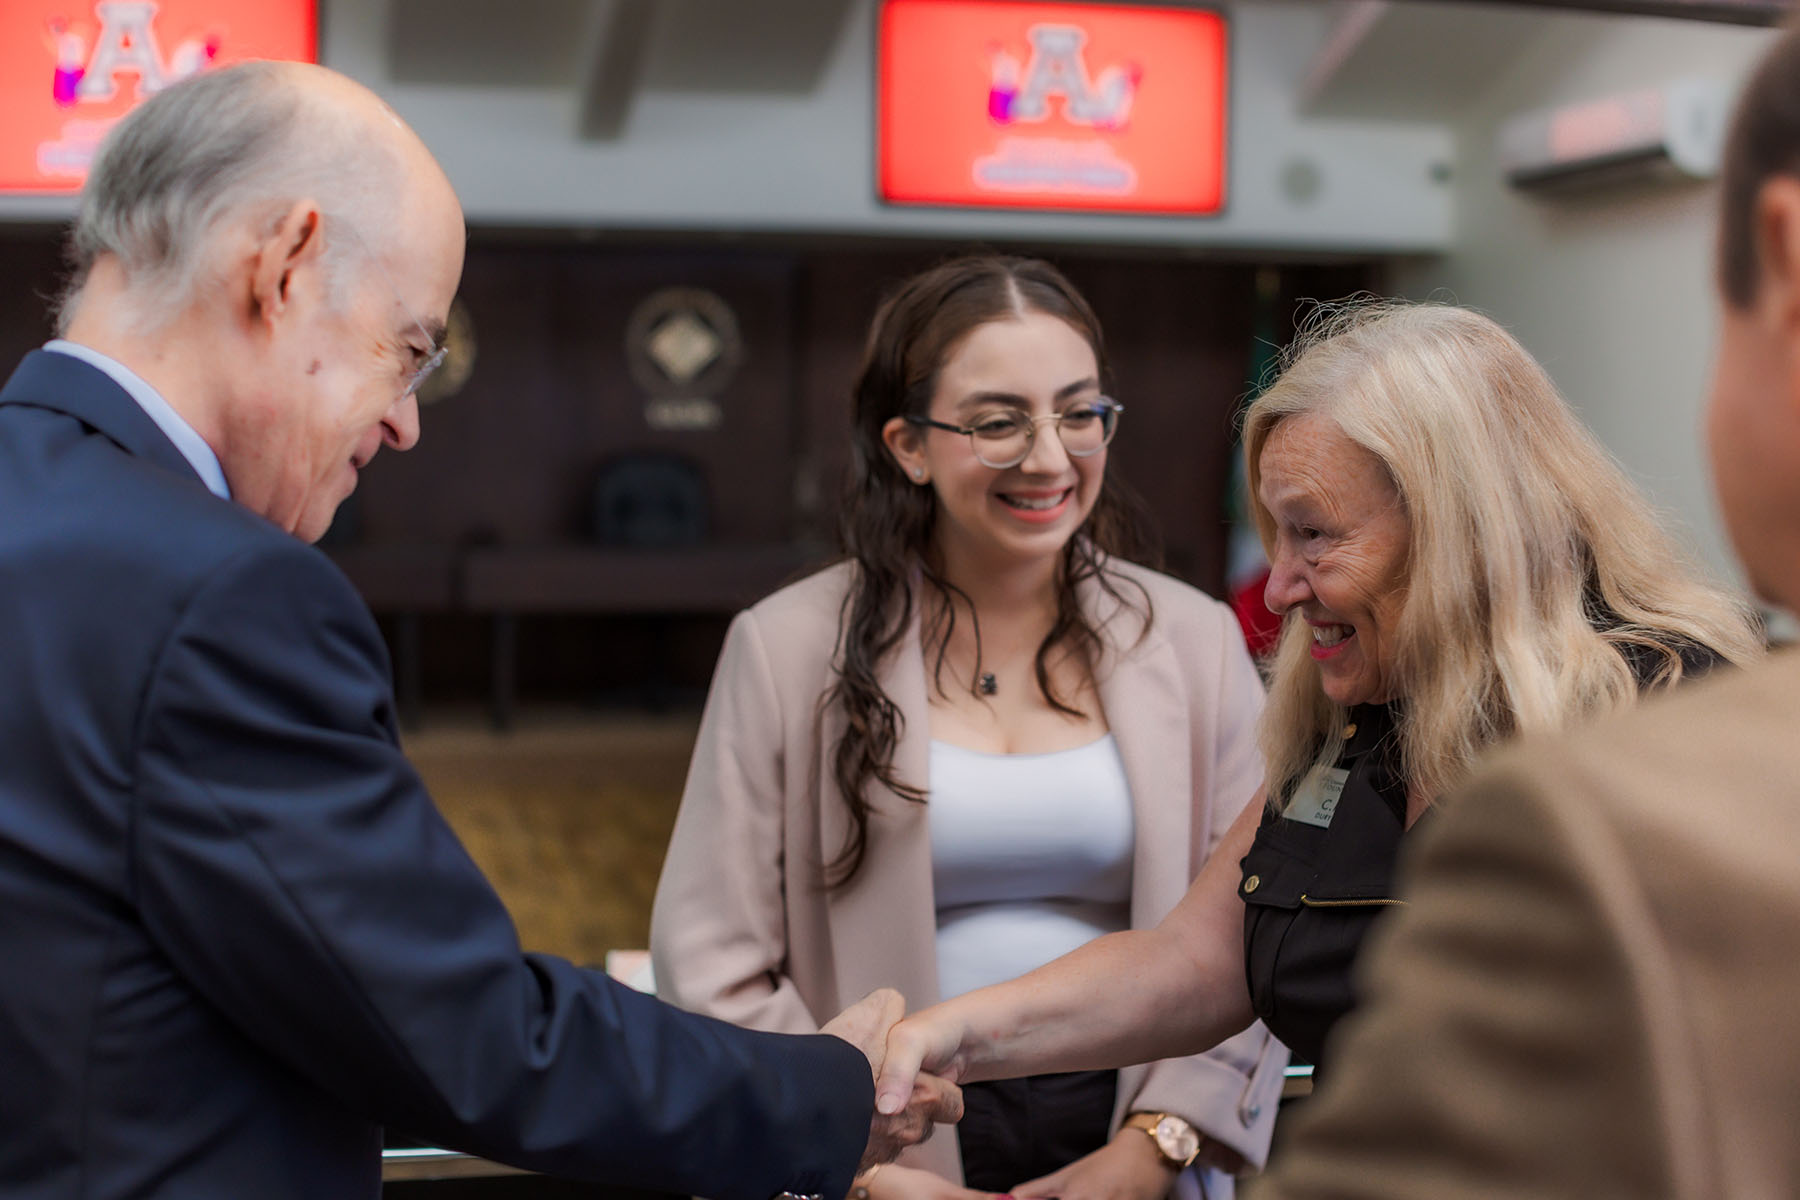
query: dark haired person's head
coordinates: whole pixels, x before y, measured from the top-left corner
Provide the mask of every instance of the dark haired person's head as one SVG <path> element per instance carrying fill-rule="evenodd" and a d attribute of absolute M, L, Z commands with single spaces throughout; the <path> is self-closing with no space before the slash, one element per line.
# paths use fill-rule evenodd
<path fill-rule="evenodd" d="M 1038 685 L 1053 708 L 1077 712 L 1050 684 L 1046 663 L 1054 652 L 1092 653 L 1099 637 L 1078 602 L 1078 589 L 1090 580 L 1117 596 L 1104 564 L 1108 555 L 1143 560 L 1155 557 L 1138 512 L 1106 479 L 1107 449 L 1122 410 L 1102 391 L 1107 378 L 1101 329 L 1085 299 L 1055 267 L 1036 259 L 983 254 L 947 262 L 905 280 L 877 309 L 854 395 L 853 459 L 841 520 L 843 549 L 858 571 L 844 616 L 840 680 L 831 703 L 845 711 L 847 731 L 835 750 L 835 781 L 852 806 L 853 835 L 838 863 L 840 882 L 856 872 L 864 845 L 866 783 L 873 777 L 904 796 L 923 797 L 892 773 L 898 714 L 879 684 L 879 663 L 921 614 L 926 652 L 939 687 L 973 685 L 946 680 L 942 655 L 958 619 L 974 621 L 979 662 L 980 619 L 958 582 L 1004 574 L 1055 589 L 1058 617 L 1036 656 Z"/>
<path fill-rule="evenodd" d="M 1721 173 L 1720 218 L 1718 245 L 1718 280 L 1724 300 L 1742 310 L 1753 305 L 1763 271 L 1761 237 L 1766 234 L 1758 208 L 1765 185 L 1776 179 L 1800 180 L 1800 27 L 1784 34 L 1760 63 L 1741 95 L 1728 137 Z"/>
<path fill-rule="evenodd" d="M 1085 300 L 1056 268 L 1038 259 L 980 256 L 956 259 L 911 277 L 883 302 L 875 315 L 854 397 L 853 476 L 845 538 L 853 555 L 879 554 L 893 562 L 931 553 L 940 513 L 975 490 L 992 490 L 995 504 L 1004 504 L 1007 483 L 1017 491 L 1043 492 L 1060 483 L 1075 490 L 1052 522 L 1013 522 L 1015 534 L 1064 544 L 1096 505 L 1104 473 L 1104 448 L 1085 457 L 1057 453 L 1063 442 L 1041 424 L 1032 427 L 1028 460 L 997 469 L 979 460 L 989 440 L 955 433 L 924 421 L 972 429 L 971 417 L 992 419 L 1029 411 L 1031 391 L 1042 391 L 1040 407 L 1088 412 L 1103 399 L 1104 357 L 1102 330 Z M 1006 442 L 1007 454 L 986 453 L 988 460 L 1004 463 L 1018 448 Z M 976 514 L 962 510 L 954 515 L 964 530 Z M 1005 537 L 1003 523 L 988 533 Z"/>
<path fill-rule="evenodd" d="M 1718 245 L 1718 281 L 1722 304 L 1708 425 L 1715 490 L 1734 545 L 1753 586 L 1764 598 L 1790 608 L 1800 605 L 1800 30 L 1797 26 L 1780 37 L 1762 60 L 1739 100 L 1725 152 Z"/>

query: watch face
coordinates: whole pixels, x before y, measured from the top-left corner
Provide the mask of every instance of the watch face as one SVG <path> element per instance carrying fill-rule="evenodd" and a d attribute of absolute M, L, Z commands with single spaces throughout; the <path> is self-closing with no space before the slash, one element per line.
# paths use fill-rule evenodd
<path fill-rule="evenodd" d="M 1199 1136 L 1197 1131 L 1186 1122 L 1173 1118 L 1164 1118 L 1155 1129 L 1156 1142 L 1164 1155 L 1174 1160 L 1185 1163 L 1193 1158 L 1199 1149 Z"/>

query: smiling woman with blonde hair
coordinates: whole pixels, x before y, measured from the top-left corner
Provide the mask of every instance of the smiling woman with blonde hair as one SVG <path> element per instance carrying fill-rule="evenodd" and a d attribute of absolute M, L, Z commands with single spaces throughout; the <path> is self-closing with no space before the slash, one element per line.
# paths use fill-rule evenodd
<path fill-rule="evenodd" d="M 1296 344 L 1278 381 L 1248 408 L 1244 431 L 1254 519 L 1272 564 L 1265 601 L 1285 618 L 1261 729 L 1267 790 L 1238 820 L 1173 913 L 1155 928 L 1101 937 L 1018 980 L 970 993 L 906 1019 L 891 1034 L 880 1102 L 904 1095 L 917 1065 L 965 1080 L 1111 1065 L 1207 1044 L 1259 1017 L 1301 1060 L 1322 1065 L 1334 1026 L 1356 1003 L 1352 968 L 1371 929 L 1394 904 L 1394 865 L 1404 838 L 1489 746 L 1521 732 L 1558 728 L 1761 651 L 1749 608 L 1695 571 L 1639 493 L 1568 408 L 1539 364 L 1491 318 L 1443 304 L 1359 303 L 1324 309 Z"/>
<path fill-rule="evenodd" d="M 1480 313 L 1448 305 L 1387 303 L 1327 307 L 1289 353 L 1291 365 L 1246 414 L 1244 436 L 1252 493 L 1262 485 L 1262 450 L 1282 421 L 1310 414 L 1327 420 L 1383 465 L 1411 525 L 1391 669 L 1410 703 L 1396 731 L 1412 789 L 1428 802 L 1458 783 L 1477 755 L 1499 738 L 1562 726 L 1571 718 L 1633 701 L 1643 687 L 1681 678 L 1684 650 L 1712 649 L 1733 662 L 1755 656 L 1760 646 L 1741 599 L 1700 577 L 1618 465 L 1563 401 L 1546 373 L 1501 326 Z M 1323 755 L 1335 756 L 1347 712 L 1323 691 L 1313 629 L 1302 620 L 1289 620 L 1276 654 L 1263 733 L 1271 796 L 1284 797 Z M 1278 538 L 1274 514 L 1259 502 L 1252 514 L 1265 545 Z"/>

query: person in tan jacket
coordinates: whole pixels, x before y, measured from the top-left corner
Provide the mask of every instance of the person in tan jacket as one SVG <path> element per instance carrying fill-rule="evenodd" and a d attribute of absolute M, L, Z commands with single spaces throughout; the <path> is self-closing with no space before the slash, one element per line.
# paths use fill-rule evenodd
<path fill-rule="evenodd" d="M 1258 1200 L 1524 1198 L 1535 1200 L 1761 1200 L 1800 1195 L 1800 1040 L 1794 1021 L 1800 963 L 1800 659 L 1793 649 L 1582 732 L 1527 742 L 1499 757 L 1455 799 L 1410 866 L 1412 903 L 1371 958 L 1366 1006 L 1347 1031 L 1339 1076 L 1310 1103 Z M 1800 611 L 1800 31 L 1788 31 L 1770 51 L 1741 98 L 1724 161 L 1719 274 L 1721 327 L 1708 420 L 1714 481 L 1727 527 L 1751 584 L 1770 605 Z"/>
<path fill-rule="evenodd" d="M 879 980 L 920 1004 L 1029 969 L 1103 931 L 1155 923 L 1175 902 L 1261 780 L 1254 728 L 1263 693 L 1231 610 L 1184 584 L 1130 562 L 1142 541 L 1105 477 L 1106 451 L 1121 409 L 1102 393 L 1101 334 L 1087 305 L 1062 275 L 1040 261 L 983 257 L 955 261 L 906 281 L 878 313 L 856 399 L 855 474 L 846 513 L 847 560 L 786 588 L 736 617 L 716 673 L 654 910 L 651 943 L 658 994 L 685 1007 L 766 1030 L 807 1031 Z M 1185 1178 L 1213 1197 L 1230 1194 L 1231 1178 L 1216 1170 L 1178 1175 L 1179 1160 L 1234 1169 L 1265 1157 L 1287 1053 L 1260 1025 L 1208 1053 L 1125 1070 L 1009 1081 L 974 1089 L 965 1122 L 861 1182 L 877 1200 L 1008 1191 L 1024 1196 L 1155 1200 Z M 1151 1126 L 1189 1142 L 1164 1148 Z"/>

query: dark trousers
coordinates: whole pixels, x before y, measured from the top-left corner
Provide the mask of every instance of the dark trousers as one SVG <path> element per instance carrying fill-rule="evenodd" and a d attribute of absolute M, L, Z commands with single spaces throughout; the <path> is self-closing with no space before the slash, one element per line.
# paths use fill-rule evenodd
<path fill-rule="evenodd" d="M 1117 1086 L 1116 1070 L 1048 1074 L 964 1085 L 965 1116 L 956 1127 L 968 1188 L 1004 1194 L 1017 1185 L 1055 1171 L 1103 1146 L 1108 1140 Z"/>

